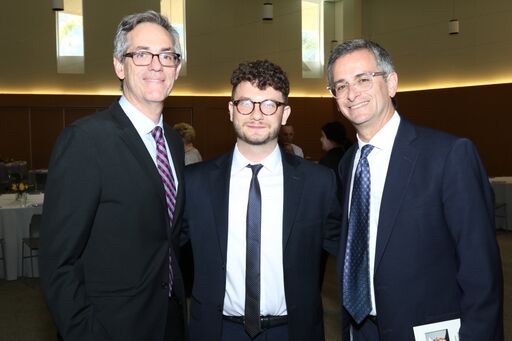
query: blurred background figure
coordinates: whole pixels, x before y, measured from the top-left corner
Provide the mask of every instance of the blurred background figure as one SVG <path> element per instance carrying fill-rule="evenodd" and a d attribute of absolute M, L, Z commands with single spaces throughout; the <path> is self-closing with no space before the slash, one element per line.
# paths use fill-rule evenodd
<path fill-rule="evenodd" d="M 202 161 L 201 155 L 197 148 L 195 148 L 193 144 L 196 135 L 195 130 L 190 124 L 183 122 L 174 125 L 173 127 L 179 134 L 182 138 L 184 146 L 185 152 L 185 165 L 187 165 Z"/>
<path fill-rule="evenodd" d="M 302 157 L 304 157 L 304 155 L 303 151 L 300 147 L 293 143 L 294 134 L 294 130 L 293 126 L 289 125 L 285 125 L 280 128 L 279 137 L 279 142 L 284 148 L 287 152 L 288 152 L 292 151 L 292 154 Z"/>
<path fill-rule="evenodd" d="M 338 121 L 333 121 L 323 125 L 321 129 L 321 136 L 320 141 L 322 146 L 322 150 L 327 153 L 319 160 L 319 163 L 333 169 L 338 177 L 338 165 L 346 150 L 351 146 L 352 142 L 346 138 L 346 131 L 344 126 Z"/>
<path fill-rule="evenodd" d="M 326 166 L 334 170 L 336 175 L 337 189 L 338 196 L 340 197 L 340 185 L 339 168 L 338 166 L 346 150 L 351 146 L 352 142 L 347 139 L 345 127 L 338 121 L 325 123 L 321 128 L 321 137 L 320 139 L 322 150 L 326 152 L 323 157 L 319 160 L 319 164 Z M 323 285 L 325 270 L 327 261 L 329 254 L 323 249 L 321 260 L 320 283 Z"/>
<path fill-rule="evenodd" d="M 185 153 L 185 166 L 202 161 L 201 155 L 197 148 L 194 147 L 193 143 L 196 136 L 195 130 L 192 125 L 184 122 L 181 122 L 174 125 L 173 127 L 181 137 L 183 141 Z M 186 242 L 181 248 L 181 254 L 180 265 L 182 270 L 185 288 L 185 293 L 187 298 L 190 298 L 193 284 L 194 274 L 193 276 L 194 268 L 192 250 L 190 242 Z"/>
<path fill-rule="evenodd" d="M 289 143 L 280 143 L 280 144 L 282 147 L 287 153 L 294 154 L 293 144 Z"/>

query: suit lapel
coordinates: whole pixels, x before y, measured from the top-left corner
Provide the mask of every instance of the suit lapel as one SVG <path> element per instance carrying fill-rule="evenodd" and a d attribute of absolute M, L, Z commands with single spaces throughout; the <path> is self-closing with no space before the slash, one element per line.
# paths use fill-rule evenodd
<path fill-rule="evenodd" d="M 283 195 L 283 253 L 286 249 L 287 243 L 294 225 L 295 219 L 301 198 L 303 194 L 304 180 L 304 176 L 300 170 L 300 160 L 290 155 L 281 149 L 283 169 L 283 186 L 284 184 Z"/>
<path fill-rule="evenodd" d="M 211 203 L 215 218 L 215 226 L 217 230 L 218 241 L 222 256 L 225 264 L 226 260 L 228 233 L 228 220 L 229 200 L 230 178 L 233 153 L 232 152 L 223 155 L 217 159 L 214 165 L 215 168 L 209 173 L 209 190 Z"/>
<path fill-rule="evenodd" d="M 415 166 L 416 160 L 418 155 L 418 151 L 410 145 L 412 141 L 416 136 L 416 132 L 413 125 L 402 119 L 396 136 L 390 160 L 381 202 L 378 227 L 375 260 L 375 272 L 377 270 L 392 232 L 396 218 L 402 204 L 405 193 Z"/>
<path fill-rule="evenodd" d="M 127 149 L 133 156 L 136 161 L 139 165 L 143 174 L 146 174 L 150 181 L 151 187 L 154 189 L 155 195 L 159 196 L 162 209 L 166 212 L 165 190 L 162 185 L 162 181 L 157 169 L 143 141 L 133 125 L 120 106 L 117 101 L 111 106 L 112 117 L 119 127 L 119 136 L 123 142 L 127 145 Z M 136 178 L 134 181 L 138 181 Z"/>

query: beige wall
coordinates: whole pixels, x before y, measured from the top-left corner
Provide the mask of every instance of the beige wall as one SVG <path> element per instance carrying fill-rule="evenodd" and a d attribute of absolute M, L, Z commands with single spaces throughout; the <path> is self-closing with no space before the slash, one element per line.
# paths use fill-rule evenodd
<path fill-rule="evenodd" d="M 326 3 L 326 52 L 329 53 L 329 41 L 337 36 L 334 26 L 344 30 L 345 36 L 357 37 L 360 29 L 364 36 L 378 41 L 392 53 L 400 78 L 400 89 L 425 88 L 462 81 L 472 83 L 512 82 L 512 0 L 440 0 L 422 1 L 400 0 L 344 0 L 342 4 Z M 262 2 L 251 0 L 188 0 L 187 4 L 188 56 L 188 74 L 178 81 L 175 91 L 176 95 L 227 95 L 229 91 L 229 75 L 239 62 L 259 58 L 267 58 L 281 65 L 289 73 L 293 96 L 325 96 L 325 79 L 301 79 L 300 0 L 274 0 L 274 21 L 265 23 L 260 19 Z M 0 93 L 96 93 L 118 94 L 118 83 L 112 71 L 112 37 L 117 23 L 126 14 L 151 8 L 159 9 L 159 0 L 84 0 L 86 65 L 84 75 L 56 74 L 54 16 L 49 0 L 3 1 L 0 13 L 0 38 L 4 51 L 0 60 Z M 460 21 L 461 34 L 453 36 L 448 35 L 447 26 L 453 12 Z M 345 8 L 343 14 L 336 16 L 345 18 L 344 26 L 337 23 L 333 12 Z"/>
<path fill-rule="evenodd" d="M 343 3 L 326 3 L 326 42 L 339 36 L 335 27 L 354 38 L 360 29 L 365 36 L 377 41 L 390 50 L 394 58 L 402 89 L 431 86 L 441 81 L 457 81 L 492 80 L 491 76 L 502 75 L 509 84 L 438 90 L 400 92 L 397 97 L 401 114 L 415 122 L 471 138 L 477 145 L 490 175 L 510 175 L 512 171 L 512 153 L 496 154 L 496 150 L 509 151 L 512 140 L 509 130 L 512 123 L 511 109 L 502 101 L 512 93 L 512 0 L 458 0 L 448 1 L 434 0 L 425 2 L 400 0 L 344 0 Z M 18 127 L 0 133 L 0 156 L 29 160 L 31 167 L 45 167 L 55 138 L 63 127 L 73 120 L 109 104 L 113 96 L 34 96 L 29 94 L 66 93 L 90 94 L 105 93 L 118 95 L 118 82 L 112 70 L 112 37 L 120 17 L 133 12 L 158 7 L 159 0 L 84 0 L 86 73 L 82 75 L 56 74 L 54 20 L 49 0 L 3 1 L 0 13 L 0 38 L 3 49 L 0 59 L 0 127 Z M 267 58 L 280 64 L 288 72 L 292 87 L 292 124 L 297 128 L 296 141 L 312 159 L 318 159 L 322 153 L 318 140 L 321 124 L 339 117 L 333 99 L 314 98 L 326 95 L 324 79 L 302 79 L 300 57 L 300 2 L 296 0 L 274 0 L 274 22 L 260 21 L 261 2 L 252 0 L 189 0 L 187 10 L 189 63 L 187 76 L 178 80 L 173 96 L 168 99 L 164 113 L 167 121 L 184 120 L 194 123 L 199 134 L 197 145 L 207 158 L 213 157 L 231 146 L 233 141 L 232 127 L 227 118 L 227 104 L 229 93 L 229 75 L 239 62 L 257 58 Z M 448 21 L 452 16 L 452 2 L 462 31 L 455 37 L 447 34 Z M 350 18 L 350 12 L 362 11 L 362 20 L 345 20 L 341 27 L 335 17 Z M 208 93 L 225 97 L 207 97 Z M 21 96 L 3 94 L 19 92 Z"/>
<path fill-rule="evenodd" d="M 400 89 L 437 87 L 440 83 L 453 86 L 462 83 L 510 83 L 512 79 L 512 0 L 431 0 L 427 1 L 407 0 L 366 0 L 363 7 L 364 19 L 363 31 L 365 36 L 379 42 L 390 51 L 400 76 Z M 453 16 L 460 20 L 460 35 L 448 35 L 448 22 Z"/>
<path fill-rule="evenodd" d="M 141 3 L 158 5 L 158 0 L 131 1 L 113 0 L 106 1 L 98 0 L 84 0 L 85 32 L 84 36 L 85 54 L 85 74 L 79 75 L 57 74 L 55 30 L 55 15 L 51 8 L 51 0 L 18 0 L 14 1 L 2 1 L 0 12 L 0 38 L 3 51 L 0 58 L 0 93 L 61 93 L 66 92 L 85 93 L 95 93 L 106 89 L 112 92 L 117 92 L 118 82 L 114 75 L 112 67 L 112 38 L 117 24 L 123 15 L 135 11 L 144 10 L 152 5 L 141 5 Z M 13 52 L 9 55 L 6 51 Z"/>

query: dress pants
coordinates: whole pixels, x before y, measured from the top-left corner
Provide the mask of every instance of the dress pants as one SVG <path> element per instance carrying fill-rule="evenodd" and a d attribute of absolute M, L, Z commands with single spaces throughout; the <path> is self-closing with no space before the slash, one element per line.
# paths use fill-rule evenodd
<path fill-rule="evenodd" d="M 350 329 L 351 331 L 351 341 L 380 341 L 380 336 L 378 328 L 378 321 L 367 318 L 360 324 L 362 325 L 356 326 L 352 325 Z"/>
<path fill-rule="evenodd" d="M 168 314 L 167 319 L 165 336 L 164 341 L 185 341 L 184 319 L 182 306 L 179 302 L 178 299 L 173 296 L 168 299 Z"/>
<path fill-rule="evenodd" d="M 251 339 L 246 332 L 243 325 L 241 324 L 225 320 L 223 320 L 222 329 L 222 341 L 289 341 L 288 334 L 288 326 L 287 324 L 274 327 L 266 329 L 255 338 Z"/>

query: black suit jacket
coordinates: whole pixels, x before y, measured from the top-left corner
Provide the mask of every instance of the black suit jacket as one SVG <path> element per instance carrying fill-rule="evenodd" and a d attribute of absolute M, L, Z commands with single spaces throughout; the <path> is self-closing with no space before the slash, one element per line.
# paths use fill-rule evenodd
<path fill-rule="evenodd" d="M 143 142 L 131 122 L 116 101 L 106 110 L 78 121 L 63 130 L 56 143 L 50 163 L 43 212 L 40 254 L 40 270 L 43 290 L 58 329 L 64 339 L 76 341 L 85 340 L 164 340 L 168 302 L 168 252 L 172 251 L 174 276 L 173 295 L 183 298 L 183 284 L 177 259 L 183 200 L 183 170 L 184 154 L 181 139 L 168 125 L 164 126 L 165 135 L 170 148 L 179 184 L 173 225 L 169 226 L 162 182 L 157 169 Z"/>
<path fill-rule="evenodd" d="M 497 341 L 503 340 L 502 311 L 502 281 L 500 257 L 495 236 L 494 212 L 488 178 L 475 147 L 469 140 L 414 125 L 402 118 L 394 143 L 383 191 L 379 217 L 373 279 L 375 290 L 378 325 L 382 341 L 401 340 L 414 340 L 412 327 L 457 318 L 461 318 L 460 341 L 480 340 Z M 342 273 L 348 225 L 348 199 L 354 159 L 358 147 L 356 143 L 345 155 L 340 166 L 344 202 L 340 254 L 338 258 L 338 269 Z M 348 317 L 344 321 L 344 331 L 348 332 Z"/>
<path fill-rule="evenodd" d="M 334 174 L 331 170 L 282 151 L 284 186 L 283 221 L 275 227 L 283 229 L 283 256 L 285 297 L 288 313 L 290 341 L 315 341 L 324 340 L 323 317 L 319 283 L 320 260 L 323 247 L 332 253 L 336 253 L 340 228 L 341 211 L 336 195 L 336 182 Z M 219 341 L 221 337 L 222 318 L 226 279 L 226 256 L 227 250 L 229 193 L 232 152 L 213 160 L 196 164 L 186 167 L 186 201 L 184 231 L 189 236 L 192 246 L 195 270 L 191 304 L 191 313 L 189 329 L 191 341 Z"/>

